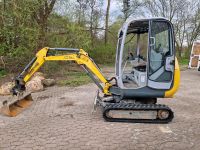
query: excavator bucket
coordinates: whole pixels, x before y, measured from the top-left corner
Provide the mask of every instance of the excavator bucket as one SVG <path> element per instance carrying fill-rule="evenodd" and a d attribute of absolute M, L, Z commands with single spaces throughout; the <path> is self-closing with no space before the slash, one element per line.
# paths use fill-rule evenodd
<path fill-rule="evenodd" d="M 27 94 L 22 97 L 20 97 L 16 100 L 12 100 L 8 101 L 7 100 L 3 102 L 3 105 L 1 109 L 1 113 L 7 116 L 14 117 L 18 115 L 20 113 L 25 109 L 29 107 L 33 102 L 33 100 L 31 94 L 31 93 Z"/>

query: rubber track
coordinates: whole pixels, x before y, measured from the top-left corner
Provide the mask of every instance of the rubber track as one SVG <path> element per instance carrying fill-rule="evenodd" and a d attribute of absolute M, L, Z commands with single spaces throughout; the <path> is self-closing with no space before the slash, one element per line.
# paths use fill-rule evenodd
<path fill-rule="evenodd" d="M 104 103 L 106 105 L 102 106 L 103 108 L 103 116 L 106 121 L 113 122 L 122 122 L 139 123 L 152 123 L 165 124 L 171 122 L 174 116 L 173 112 L 168 106 L 160 104 L 141 104 L 123 103 Z M 142 110 L 146 111 L 155 110 L 168 110 L 169 112 L 169 117 L 166 119 L 133 119 L 111 118 L 108 116 L 107 115 L 109 110 Z"/>

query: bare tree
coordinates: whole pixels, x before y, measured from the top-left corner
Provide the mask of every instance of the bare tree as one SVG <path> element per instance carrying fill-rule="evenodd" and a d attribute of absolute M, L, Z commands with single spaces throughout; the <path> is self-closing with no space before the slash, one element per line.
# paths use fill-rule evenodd
<path fill-rule="evenodd" d="M 124 15 L 124 20 L 125 20 L 131 16 L 136 15 L 137 10 L 142 6 L 143 6 L 143 2 L 142 2 L 138 0 L 123 0 L 123 7 L 122 11 Z"/>
<path fill-rule="evenodd" d="M 56 0 L 38 0 L 38 5 L 39 5 L 38 9 L 35 10 L 33 14 L 33 16 L 39 26 L 39 32 L 38 45 L 38 49 L 42 48 L 46 44 L 46 40 L 47 24 L 48 18 L 53 9 L 54 6 L 56 2 Z"/>
<path fill-rule="evenodd" d="M 157 17 L 163 17 L 168 18 L 171 22 L 173 18 L 174 18 L 177 11 L 177 10 L 181 9 L 181 7 L 183 3 L 183 1 L 179 0 L 145 0 L 145 3 L 146 7 L 151 14 L 152 16 Z"/>
<path fill-rule="evenodd" d="M 77 0 L 78 5 L 76 9 L 77 9 L 78 13 L 78 23 L 79 25 L 83 25 L 84 26 L 86 22 L 86 11 L 88 7 L 88 4 L 89 0 Z"/>
<path fill-rule="evenodd" d="M 178 55 L 181 59 L 183 50 L 184 47 L 184 44 L 186 36 L 187 24 L 189 20 L 188 18 L 189 2 L 185 1 L 183 1 L 182 9 L 179 9 L 177 10 L 175 15 L 176 15 L 175 19 L 173 21 L 175 32 L 176 40 L 175 38 L 176 46 L 176 47 L 178 51 Z"/>
<path fill-rule="evenodd" d="M 102 6 L 103 4 L 101 0 L 100 1 L 94 0 L 89 0 L 90 15 L 89 22 L 90 32 L 91 40 L 92 48 L 94 45 L 94 39 L 97 33 L 97 30 L 101 16 L 102 12 Z"/>
<path fill-rule="evenodd" d="M 108 40 L 108 30 L 109 16 L 110 12 L 109 12 L 110 10 L 110 6 L 111 0 L 108 0 L 106 12 L 105 25 L 105 44 L 107 44 Z"/>
<path fill-rule="evenodd" d="M 186 34 L 187 40 L 187 45 L 189 52 L 188 52 L 190 55 L 190 51 L 192 47 L 193 43 L 200 35 L 200 2 L 196 1 L 196 3 L 193 3 L 190 11 L 194 10 L 194 13 L 191 13 L 190 19 L 189 20 L 189 24 L 187 28 Z"/>
<path fill-rule="evenodd" d="M 89 0 L 89 6 L 91 10 L 90 15 L 90 32 L 92 47 L 93 45 L 93 39 L 94 41 L 93 32 L 93 17 L 95 9 L 96 0 Z"/>

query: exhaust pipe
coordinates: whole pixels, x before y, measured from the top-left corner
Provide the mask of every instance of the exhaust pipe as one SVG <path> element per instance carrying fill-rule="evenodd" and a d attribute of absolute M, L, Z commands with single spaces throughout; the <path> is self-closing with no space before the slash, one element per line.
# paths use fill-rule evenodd
<path fill-rule="evenodd" d="M 0 108 L 0 112 L 5 115 L 7 116 L 14 117 L 18 115 L 20 113 L 25 109 L 29 107 L 33 102 L 33 100 L 31 94 L 32 93 L 29 93 L 27 94 L 22 97 L 18 97 L 18 99 L 16 100 L 9 100 L 9 101 L 7 100 L 3 101 L 2 105 L 3 104 L 4 105 Z"/>

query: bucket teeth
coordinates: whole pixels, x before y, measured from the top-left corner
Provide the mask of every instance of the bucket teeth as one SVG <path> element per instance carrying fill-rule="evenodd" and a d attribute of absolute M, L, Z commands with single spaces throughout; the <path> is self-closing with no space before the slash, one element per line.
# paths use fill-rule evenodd
<path fill-rule="evenodd" d="M 20 113 L 25 109 L 29 107 L 33 102 L 33 100 L 31 94 L 29 93 L 30 94 L 26 95 L 19 99 L 13 102 L 12 101 L 9 105 L 7 102 L 4 102 L 4 104 L 2 108 L 1 109 L 1 113 L 7 116 L 14 117 L 18 115 Z"/>

